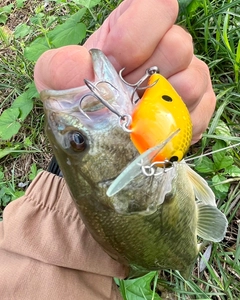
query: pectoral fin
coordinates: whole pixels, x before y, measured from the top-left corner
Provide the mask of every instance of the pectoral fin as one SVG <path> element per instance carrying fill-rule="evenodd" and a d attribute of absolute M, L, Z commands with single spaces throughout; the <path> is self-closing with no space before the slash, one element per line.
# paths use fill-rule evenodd
<path fill-rule="evenodd" d="M 197 235 L 199 236 L 205 240 L 216 242 L 220 242 L 225 237 L 226 231 L 228 224 L 226 217 L 217 207 L 210 205 L 199 204 L 198 207 L 198 214 Z"/>
<path fill-rule="evenodd" d="M 215 196 L 213 192 L 205 180 L 198 174 L 193 170 L 184 162 L 186 165 L 186 171 L 190 181 L 191 181 L 194 191 L 196 198 L 201 202 L 207 205 L 217 206 L 216 205 Z"/>

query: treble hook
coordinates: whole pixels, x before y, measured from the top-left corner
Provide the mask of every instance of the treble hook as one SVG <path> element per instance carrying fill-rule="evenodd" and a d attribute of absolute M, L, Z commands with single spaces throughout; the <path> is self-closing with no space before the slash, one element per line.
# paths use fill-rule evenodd
<path fill-rule="evenodd" d="M 113 106 L 112 106 L 101 96 L 100 91 L 92 82 L 86 79 L 84 79 L 84 81 L 86 85 L 98 100 L 112 112 L 118 116 L 120 119 L 121 115 L 117 110 L 115 110 Z"/>
<path fill-rule="evenodd" d="M 90 81 L 86 79 L 84 79 L 84 81 L 86 85 L 93 94 L 90 94 L 90 93 L 83 96 L 80 101 L 80 110 L 86 117 L 90 119 L 88 115 L 82 110 L 81 105 L 82 102 L 84 98 L 90 95 L 95 97 L 96 98 L 106 107 L 113 113 L 117 115 L 119 119 L 119 124 L 122 128 L 123 130 L 127 132 L 131 132 L 133 130 L 128 129 L 129 125 L 131 124 L 132 120 L 131 116 L 127 114 L 122 114 L 117 111 L 112 105 L 101 96 L 101 92 L 97 86 L 96 85 L 103 82 L 107 83 L 117 90 L 117 89 L 114 85 L 107 81 L 100 81 L 95 84 Z"/>
<path fill-rule="evenodd" d="M 122 72 L 126 69 L 124 68 L 119 71 L 119 76 L 120 78 L 125 84 L 134 88 L 134 90 L 131 97 L 131 102 L 133 103 L 134 94 L 135 94 L 137 90 L 144 90 L 153 86 L 157 83 L 158 80 L 154 82 L 150 85 L 142 87 L 140 87 L 141 84 L 152 75 L 158 73 L 160 73 L 159 68 L 156 66 L 154 66 L 147 69 L 146 70 L 144 75 L 137 82 L 133 84 L 129 83 L 123 79 L 122 74 Z M 140 100 L 138 99 L 134 101 L 134 105 L 135 104 Z"/>

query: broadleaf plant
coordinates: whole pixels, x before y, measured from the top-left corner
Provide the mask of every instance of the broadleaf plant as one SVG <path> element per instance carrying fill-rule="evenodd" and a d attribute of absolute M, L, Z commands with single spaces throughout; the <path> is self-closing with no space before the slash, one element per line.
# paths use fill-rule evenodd
<path fill-rule="evenodd" d="M 211 184 L 217 198 L 224 199 L 227 195 L 229 191 L 230 185 L 229 178 L 234 177 L 240 177 L 240 168 L 234 164 L 234 159 L 232 153 L 233 149 L 225 149 L 227 145 L 225 141 L 221 140 L 217 140 L 211 149 L 214 151 L 219 151 L 212 154 L 212 159 L 206 156 L 199 158 L 195 164 L 195 170 L 201 174 L 204 174 L 204 177 L 208 176 L 208 174 L 211 179 Z"/>
<path fill-rule="evenodd" d="M 24 55 L 28 60 L 32 61 L 36 61 L 40 56 L 42 54 L 46 51 L 52 48 L 62 47 L 62 46 L 78 44 L 82 42 L 86 35 L 86 28 L 85 24 L 81 23 L 80 22 L 83 16 L 86 12 L 86 8 L 82 8 L 77 12 L 66 20 L 63 24 L 57 26 L 52 30 L 46 33 L 44 37 L 39 37 L 30 44 L 25 50 Z"/>
<path fill-rule="evenodd" d="M 153 290 L 151 288 L 151 284 L 154 278 L 157 278 L 158 276 L 157 272 L 153 271 L 141 277 L 139 277 L 135 279 L 123 280 L 115 279 L 115 280 L 120 287 L 120 290 L 124 299 L 125 300 L 144 300 L 142 299 L 149 300 L 161 300 L 160 296 Z"/>
<path fill-rule="evenodd" d="M 22 123 L 31 111 L 33 107 L 33 98 L 37 97 L 38 94 L 34 84 L 33 81 L 29 86 L 27 90 L 19 96 L 18 96 L 10 107 L 4 110 L 0 117 L 0 138 L 3 140 L 7 140 L 9 139 L 18 132 L 21 127 Z"/>

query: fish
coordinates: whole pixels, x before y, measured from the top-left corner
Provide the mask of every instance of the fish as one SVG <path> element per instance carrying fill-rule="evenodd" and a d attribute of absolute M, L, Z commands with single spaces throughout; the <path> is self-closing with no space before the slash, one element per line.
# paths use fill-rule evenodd
<path fill-rule="evenodd" d="M 199 239 L 208 241 L 219 242 L 224 238 L 227 226 L 227 220 L 224 214 L 217 208 L 214 195 L 204 179 L 191 169 L 185 161 L 173 161 L 171 167 L 165 168 L 156 166 L 157 173 L 148 177 L 142 170 L 145 164 L 151 163 L 158 153 L 181 132 L 176 128 L 161 141 L 152 147 L 140 154 L 131 137 L 131 130 L 127 130 L 134 122 L 124 128 L 121 123 L 125 120 L 125 116 L 132 116 L 135 108 L 131 100 L 133 88 L 125 84 L 108 59 L 100 49 L 90 49 L 95 77 L 94 83 L 87 81 L 85 86 L 60 91 L 52 90 L 44 90 L 40 95 L 43 104 L 45 116 L 45 130 L 76 207 L 87 229 L 93 237 L 112 258 L 129 267 L 129 278 L 140 276 L 152 270 L 169 269 L 178 270 L 187 279 L 191 274 L 200 249 Z M 118 180 L 120 175 L 125 173 L 124 178 L 128 178 L 123 186 L 115 193 L 109 196 L 107 192 L 111 185 Z"/>

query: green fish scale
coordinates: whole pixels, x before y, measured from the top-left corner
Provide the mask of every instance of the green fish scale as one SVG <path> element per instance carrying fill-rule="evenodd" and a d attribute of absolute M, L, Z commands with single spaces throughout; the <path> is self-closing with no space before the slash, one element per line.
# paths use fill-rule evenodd
<path fill-rule="evenodd" d="M 187 184 L 186 180 L 181 180 L 181 174 L 179 174 L 173 184 L 176 188 L 159 207 L 157 211 L 150 215 L 120 215 L 111 210 L 95 212 L 96 207 L 90 205 L 90 202 L 85 201 L 79 197 L 73 195 L 85 224 L 93 236 L 103 247 L 108 253 L 121 262 L 138 266 L 147 270 L 171 268 L 172 269 L 185 270 L 186 267 L 193 264 L 196 259 L 198 251 L 196 236 L 196 205 L 193 193 L 184 193 L 183 185 L 181 184 L 179 190 L 180 183 Z"/>

